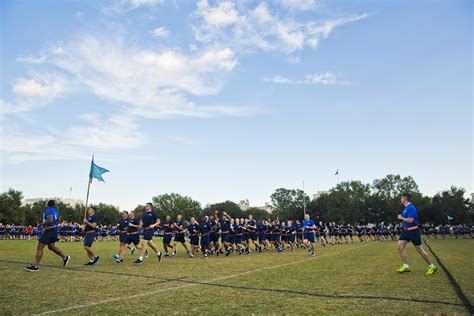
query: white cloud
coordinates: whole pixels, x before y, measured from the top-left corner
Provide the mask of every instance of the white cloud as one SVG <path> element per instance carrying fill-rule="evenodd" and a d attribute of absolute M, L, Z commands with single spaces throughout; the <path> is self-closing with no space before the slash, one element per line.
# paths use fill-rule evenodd
<path fill-rule="evenodd" d="M 129 113 L 141 116 L 153 118 L 177 116 L 181 115 L 194 116 L 210 116 L 213 108 L 209 106 L 202 109 L 189 100 L 187 95 L 212 95 L 218 93 L 222 88 L 226 74 L 232 71 L 237 65 L 235 53 L 228 48 L 199 50 L 188 54 L 172 49 L 150 50 L 128 44 L 124 45 L 122 39 L 107 39 L 88 36 L 63 46 L 63 53 L 50 58 L 52 63 L 67 72 L 76 80 L 80 82 L 90 91 L 101 98 L 117 102 L 125 107 Z M 225 111 L 220 108 L 216 108 L 216 115 L 240 113 L 239 109 L 232 109 Z"/>
<path fill-rule="evenodd" d="M 114 0 L 111 5 L 107 5 L 102 8 L 102 12 L 108 15 L 119 14 L 127 13 L 129 11 L 141 8 L 146 8 L 150 9 L 164 4 L 165 0 Z"/>
<path fill-rule="evenodd" d="M 51 73 L 45 72 L 43 73 L 34 73 L 31 78 L 25 78 L 21 77 L 16 79 L 12 86 L 12 91 L 13 95 L 11 101 L 1 100 L 0 105 L 2 115 L 24 113 L 30 111 L 35 108 L 43 107 L 54 101 L 58 98 L 68 93 L 73 90 L 73 87 L 66 77 L 58 73 Z"/>
<path fill-rule="evenodd" d="M 39 134 L 27 134 L 16 131 L 11 131 L 10 129 L 2 133 L 1 138 L 1 149 L 2 163 L 18 163 L 26 161 L 41 160 L 52 160 L 77 159 L 86 158 L 86 154 L 77 148 L 70 146 L 65 146 L 56 136 L 49 134 L 37 135 Z"/>
<path fill-rule="evenodd" d="M 18 78 L 12 89 L 14 93 L 25 96 L 30 97 L 40 97 L 44 98 L 53 99 L 62 92 L 64 88 L 63 83 L 59 81 L 55 81 L 48 83 L 43 83 L 39 82 L 33 79 Z"/>
<path fill-rule="evenodd" d="M 80 126 L 74 126 L 67 129 L 63 134 L 63 144 L 98 150 L 111 150 L 137 148 L 147 144 L 147 137 L 141 132 L 136 119 L 128 115 L 120 114 L 112 115 L 104 119 L 99 115 L 90 113 L 81 117 L 91 124 Z"/>
<path fill-rule="evenodd" d="M 45 55 L 34 57 L 36 56 L 18 56 L 16 60 L 18 61 L 16 62 L 35 64 L 43 64 L 47 62 L 47 56 Z"/>
<path fill-rule="evenodd" d="M 273 82 L 273 83 L 282 84 L 306 85 L 312 85 L 316 84 L 327 85 L 350 85 L 349 82 L 339 80 L 336 74 L 332 72 L 322 72 L 320 73 L 315 73 L 307 75 L 303 79 L 297 80 L 290 79 L 279 75 L 276 75 L 270 78 L 265 78 L 264 81 Z"/>
<path fill-rule="evenodd" d="M 264 2 L 252 9 L 242 6 L 236 8 L 234 4 L 227 2 L 222 2 L 212 6 L 206 1 L 200 1 L 196 13 L 200 23 L 194 27 L 196 41 L 216 47 L 228 47 L 236 51 L 249 50 L 279 51 L 290 54 L 303 49 L 307 46 L 315 49 L 323 39 L 327 38 L 336 27 L 365 18 L 368 14 L 364 14 L 348 17 L 305 21 L 282 11 L 276 13 Z M 309 6 L 310 2 L 304 1 L 299 8 L 301 10 Z M 297 3 L 287 2 L 288 5 Z"/>
<path fill-rule="evenodd" d="M 155 37 L 159 37 L 161 38 L 168 37 L 169 33 L 170 33 L 168 29 L 166 27 L 162 26 L 163 27 L 159 27 L 155 28 L 152 32 L 152 35 Z"/>
<path fill-rule="evenodd" d="M 154 6 L 165 3 L 164 2 L 164 0 L 125 0 L 124 3 L 129 3 L 132 7 L 136 8 L 142 6 Z"/>
<path fill-rule="evenodd" d="M 292 9 L 303 11 L 312 10 L 316 8 L 316 0 L 279 0 L 282 6 Z"/>
<path fill-rule="evenodd" d="M 86 113 L 80 117 L 86 123 L 76 126 L 72 126 L 62 130 L 57 130 L 53 128 L 43 129 L 34 134 L 28 134 L 21 132 L 14 126 L 8 126 L 2 133 L 0 139 L 1 143 L 0 150 L 2 158 L 2 163 L 17 163 L 25 161 L 40 160 L 87 159 L 93 151 L 102 155 L 116 153 L 121 150 L 138 148 L 148 143 L 148 138 L 142 132 L 136 119 L 125 114 L 117 114 L 105 117 L 97 113 Z"/>
<path fill-rule="evenodd" d="M 203 18 L 206 24 L 212 27 L 224 27 L 232 24 L 236 22 L 239 18 L 238 12 L 235 9 L 235 4 L 230 1 L 219 2 L 215 7 L 209 6 L 208 0 L 199 0 L 198 5 L 197 14 Z"/>
<path fill-rule="evenodd" d="M 192 25 L 196 41 L 184 44 L 186 48 L 148 46 L 137 42 L 126 42 L 119 34 L 83 35 L 50 48 L 34 56 L 18 56 L 17 61 L 36 67 L 40 64 L 43 72 L 36 72 L 18 79 L 12 83 L 12 97 L 8 100 L 0 100 L 2 114 L 26 112 L 38 107 L 44 106 L 72 92 L 90 93 L 117 106 L 117 111 L 103 115 L 96 113 L 85 113 L 80 116 L 82 123 L 59 131 L 52 130 L 32 135 L 9 129 L 7 134 L 2 134 L 2 155 L 10 162 L 44 159 L 64 159 L 87 158 L 92 151 L 105 153 L 140 148 L 148 143 L 146 135 L 140 128 L 138 120 L 142 118 L 170 118 L 180 116 L 202 117 L 255 115 L 259 110 L 256 106 L 209 105 L 195 104 L 192 97 L 215 95 L 221 91 L 227 76 L 238 66 L 238 54 L 256 51 L 278 51 L 287 54 L 286 58 L 291 62 L 300 62 L 294 53 L 308 47 L 315 48 L 339 26 L 365 18 L 365 14 L 350 17 L 307 20 L 281 10 L 277 12 L 265 3 L 250 7 L 241 2 L 223 1 L 211 5 L 208 1 L 200 0 L 193 15 L 197 20 L 197 24 Z M 344 84 L 331 72 L 310 74 L 300 81 L 278 76 L 266 80 L 281 84 Z M 139 8 L 150 9 L 162 4 L 163 0 L 120 0 L 104 10 L 110 13 L 122 13 Z M 298 1 L 280 0 L 281 6 L 294 11 L 313 10 L 315 1 L 305 0 Z M 162 38 L 169 36 L 169 31 L 164 25 L 151 30 L 150 36 Z M 59 72 L 45 72 L 49 65 Z M 176 136 L 173 141 L 185 143 L 187 141 Z"/>

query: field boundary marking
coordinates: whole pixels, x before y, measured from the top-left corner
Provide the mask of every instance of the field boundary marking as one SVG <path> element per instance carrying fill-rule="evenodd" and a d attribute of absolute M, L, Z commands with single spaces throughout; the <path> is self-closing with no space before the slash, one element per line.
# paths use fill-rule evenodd
<path fill-rule="evenodd" d="M 437 255 L 433 250 L 425 238 L 424 242 L 427 247 L 433 255 L 437 261 L 439 265 L 447 275 L 449 283 L 451 284 L 454 289 L 456 294 L 463 304 L 463 305 L 468 311 L 471 315 L 474 315 L 474 309 L 468 297 L 466 296 L 461 287 L 450 272 L 445 266 Z"/>

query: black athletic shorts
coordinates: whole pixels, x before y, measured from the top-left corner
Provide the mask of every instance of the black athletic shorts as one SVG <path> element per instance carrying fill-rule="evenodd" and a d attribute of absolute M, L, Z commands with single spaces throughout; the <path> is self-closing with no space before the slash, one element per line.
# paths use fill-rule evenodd
<path fill-rule="evenodd" d="M 417 246 L 421 245 L 421 238 L 420 229 L 418 228 L 414 230 L 403 230 L 403 232 L 401 234 L 399 239 L 409 241 L 413 243 L 413 245 Z"/>

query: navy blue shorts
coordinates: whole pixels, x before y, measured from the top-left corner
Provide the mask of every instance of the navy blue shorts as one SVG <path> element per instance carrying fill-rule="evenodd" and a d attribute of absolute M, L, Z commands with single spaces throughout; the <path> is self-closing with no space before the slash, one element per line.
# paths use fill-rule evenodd
<path fill-rule="evenodd" d="M 152 229 L 147 229 L 143 231 L 143 239 L 149 241 L 153 239 L 154 234 L 154 230 Z"/>
<path fill-rule="evenodd" d="M 185 243 L 185 240 L 184 233 L 176 233 L 174 237 L 174 241 L 177 242 L 181 243 Z"/>
<path fill-rule="evenodd" d="M 257 240 L 258 236 L 257 238 L 257 233 L 255 232 L 250 232 L 248 235 L 251 240 Z"/>
<path fill-rule="evenodd" d="M 215 232 L 214 232 L 210 234 L 210 238 L 211 242 L 216 243 L 217 243 L 219 239 L 219 235 Z"/>
<path fill-rule="evenodd" d="M 236 235 L 235 238 L 235 243 L 237 244 L 241 244 L 243 239 L 243 236 L 241 235 Z"/>
<path fill-rule="evenodd" d="M 172 236 L 174 235 L 170 234 L 164 234 L 163 239 L 163 244 L 167 244 L 168 245 L 170 244 L 172 240 Z"/>
<path fill-rule="evenodd" d="M 39 239 L 38 242 L 44 244 L 51 244 L 59 241 L 58 237 L 57 236 L 57 231 L 54 229 L 43 230 L 43 234 L 41 234 Z"/>
<path fill-rule="evenodd" d="M 222 242 L 230 242 L 230 235 L 227 233 L 223 234 L 222 233 L 221 240 L 222 238 Z"/>
<path fill-rule="evenodd" d="M 127 235 L 127 239 L 126 243 L 129 244 L 131 244 L 138 245 L 140 241 L 140 237 L 139 234 L 130 234 L 132 235 Z"/>
<path fill-rule="evenodd" d="M 123 244 L 127 243 L 128 237 L 126 233 L 120 233 L 119 235 L 119 239 L 120 243 L 125 243 Z"/>
<path fill-rule="evenodd" d="M 199 244 L 199 236 L 190 236 L 189 239 L 190 237 L 190 241 L 191 245 L 196 246 L 200 245 Z"/>
<path fill-rule="evenodd" d="M 235 244 L 235 235 L 229 235 L 228 239 L 230 240 L 228 242 L 232 244 Z"/>
<path fill-rule="evenodd" d="M 413 243 L 413 245 L 417 246 L 421 245 L 421 236 L 419 228 L 418 228 L 414 230 L 404 230 L 401 234 L 399 239 L 409 241 Z"/>
<path fill-rule="evenodd" d="M 94 241 L 96 234 L 94 233 L 86 233 L 84 236 L 84 246 L 89 247 L 91 247 Z"/>
<path fill-rule="evenodd" d="M 201 239 L 201 245 L 202 247 L 206 247 L 209 246 L 210 242 L 210 237 L 209 235 L 207 236 L 202 236 Z"/>
<path fill-rule="evenodd" d="M 307 240 L 312 243 L 316 242 L 315 241 L 315 238 L 314 233 L 304 233 L 303 235 L 303 239 L 306 240 Z"/>
<path fill-rule="evenodd" d="M 266 238 L 265 234 L 261 233 L 259 235 L 258 233 L 258 238 L 260 242 L 264 242 L 266 239 Z"/>
<path fill-rule="evenodd" d="M 281 235 L 277 234 L 273 234 L 272 239 L 272 241 L 277 242 L 275 241 L 280 241 L 281 239 Z"/>
<path fill-rule="evenodd" d="M 294 243 L 295 241 L 295 235 L 288 235 L 287 237 L 287 241 L 291 243 Z"/>

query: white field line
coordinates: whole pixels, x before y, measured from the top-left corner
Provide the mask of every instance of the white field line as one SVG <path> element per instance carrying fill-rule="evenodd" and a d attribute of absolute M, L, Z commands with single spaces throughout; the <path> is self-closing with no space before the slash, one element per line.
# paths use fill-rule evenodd
<path fill-rule="evenodd" d="M 145 292 L 137 294 L 111 298 L 67 307 L 47 311 L 34 315 L 43 315 L 55 313 L 59 313 L 75 309 L 77 309 L 119 301 L 126 299 L 133 299 L 145 296 L 156 294 L 162 292 L 176 290 L 200 285 L 204 285 L 208 283 L 214 282 L 237 277 L 252 273 L 278 268 L 307 261 L 321 258 L 335 255 L 367 246 L 369 243 L 359 246 L 353 247 L 340 251 L 332 253 L 325 254 L 318 256 L 305 259 L 267 267 L 247 271 L 231 275 L 222 276 L 217 278 L 210 279 L 201 281 L 197 281 L 200 283 L 192 283 L 180 285 L 179 286 L 163 288 L 152 291 Z"/>

